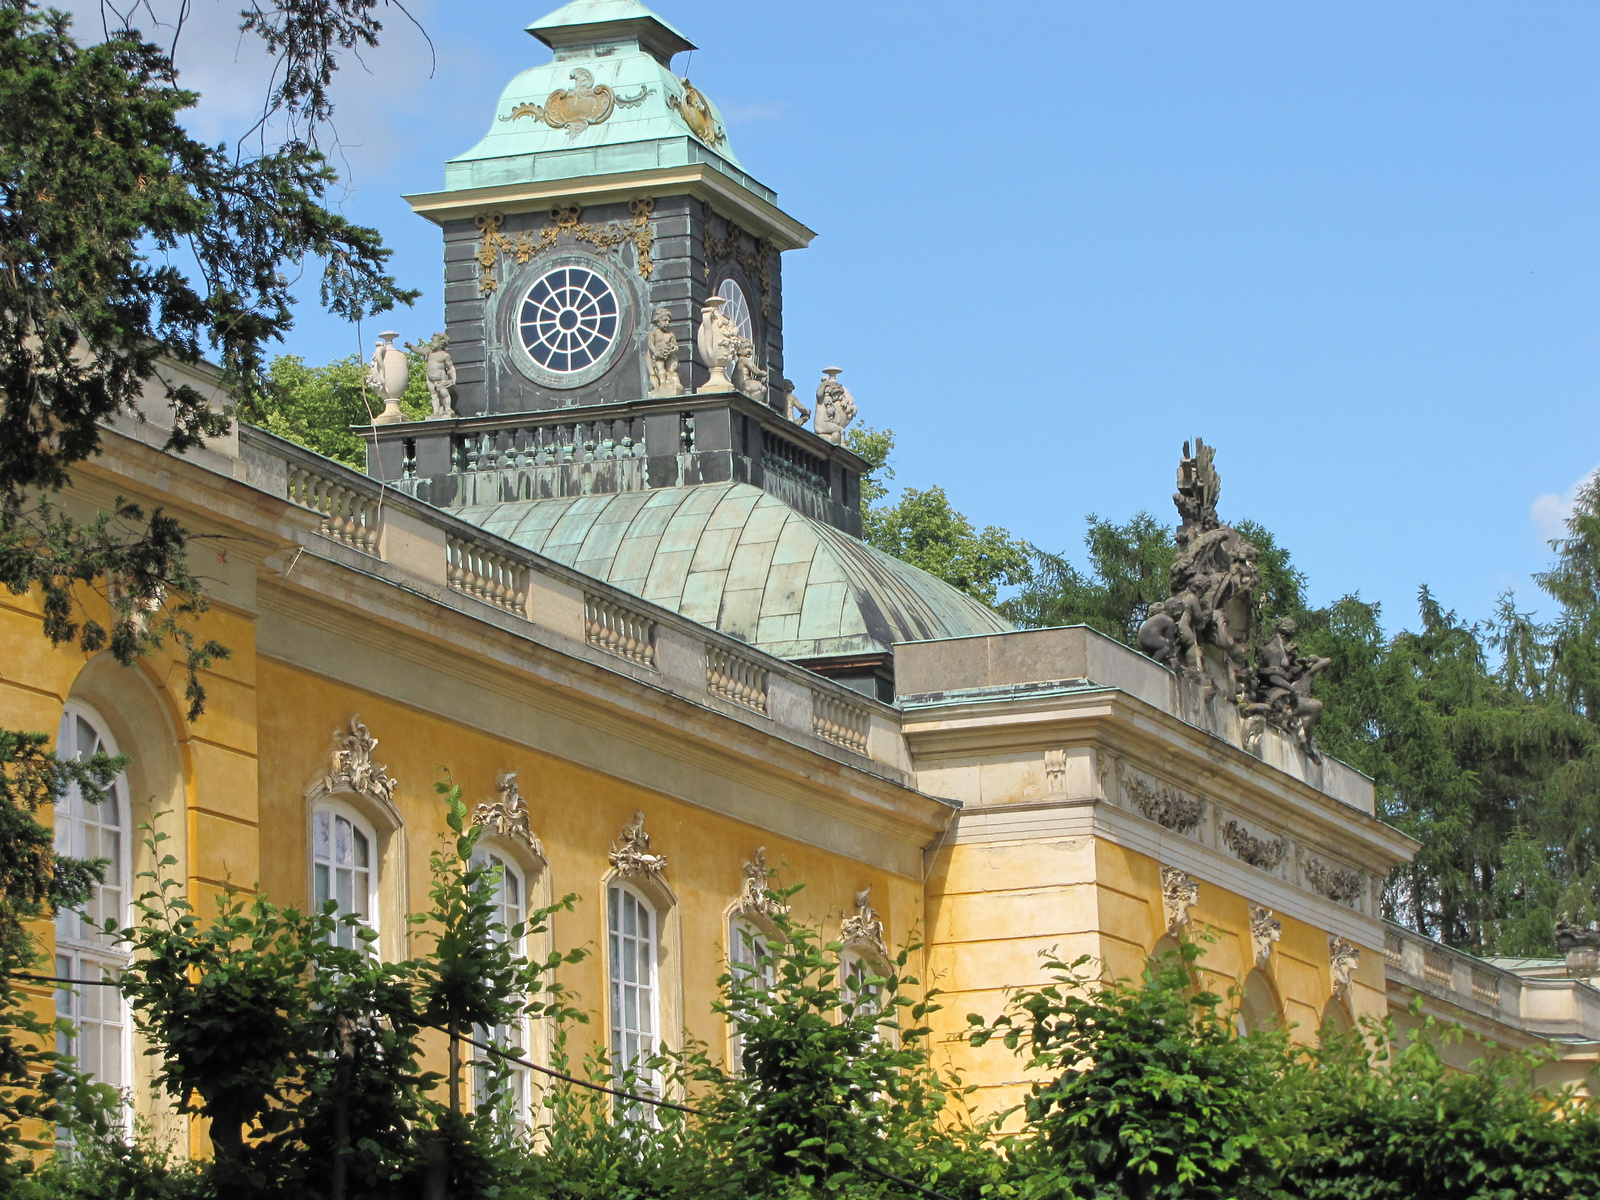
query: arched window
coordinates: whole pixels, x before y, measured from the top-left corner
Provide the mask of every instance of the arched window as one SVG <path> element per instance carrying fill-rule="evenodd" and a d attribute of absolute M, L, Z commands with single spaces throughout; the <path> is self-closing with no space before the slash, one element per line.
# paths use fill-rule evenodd
<path fill-rule="evenodd" d="M 728 958 L 731 972 L 762 992 L 770 992 L 776 981 L 775 963 L 771 959 L 772 931 L 747 915 L 735 913 L 729 919 Z M 730 1031 L 729 1061 L 734 1071 L 742 1070 L 742 1039 L 736 1028 Z"/>
<path fill-rule="evenodd" d="M 732 278 L 722 280 L 716 293 L 726 301 L 722 309 L 723 313 L 738 328 L 740 336 L 753 341 L 753 325 L 749 303 L 741 287 Z"/>
<path fill-rule="evenodd" d="M 93 888 L 82 913 L 62 911 L 56 918 L 56 974 L 63 978 L 91 980 L 115 979 L 127 962 L 127 954 L 97 929 L 109 918 L 120 927 L 129 923 L 131 820 L 125 779 L 119 774 L 103 802 L 89 803 L 76 785 L 70 787 L 55 808 L 55 848 L 62 856 L 105 861 L 104 880 Z M 58 1051 L 75 1057 L 79 1066 L 101 1082 L 120 1089 L 128 1084 L 131 1067 L 129 1024 L 125 1005 L 117 988 L 92 985 L 57 992 L 57 1014 L 72 1023 L 74 1033 L 58 1035 Z M 118 752 L 102 722 L 84 707 L 68 704 L 59 727 L 56 750 L 61 759 L 82 760 L 100 752 L 115 756 Z"/>
<path fill-rule="evenodd" d="M 882 1007 L 881 984 L 872 981 L 883 977 L 887 969 L 874 955 L 858 950 L 848 950 L 842 955 L 840 967 L 841 1001 L 852 1006 L 857 1015 L 866 1012 L 879 1013 Z M 873 1033 L 877 1038 L 881 1031 L 881 1026 Z"/>
<path fill-rule="evenodd" d="M 1276 992 L 1268 978 L 1260 969 L 1250 971 L 1241 990 L 1237 1021 L 1238 1029 L 1241 1035 L 1277 1029 L 1281 1026 L 1280 1013 Z"/>
<path fill-rule="evenodd" d="M 345 916 L 354 915 L 366 926 L 376 931 L 378 927 L 378 879 L 377 836 L 371 825 L 347 805 L 325 800 L 315 807 L 312 814 L 312 855 L 313 901 L 319 909 L 330 899 L 336 903 L 335 917 L 342 920 L 333 936 L 335 944 L 349 948 L 361 945 L 354 929 L 342 921 Z"/>
<path fill-rule="evenodd" d="M 524 872 L 508 857 L 491 846 L 474 850 L 473 867 L 498 869 L 498 877 L 487 884 L 496 922 L 514 954 L 523 956 L 525 937 L 511 933 L 527 919 L 527 881 Z M 526 1123 L 530 1103 L 527 1068 L 498 1060 L 478 1049 L 473 1058 L 473 1102 L 475 1108 L 481 1108 L 496 1099 L 502 1112 L 516 1123 Z M 493 1027 L 477 1027 L 475 1040 L 507 1049 L 518 1057 L 528 1057 L 529 1047 L 526 1018 Z M 499 1088 L 494 1087 L 497 1076 L 503 1082 Z"/>
<path fill-rule="evenodd" d="M 647 1064 L 657 1054 L 660 998 L 657 965 L 659 938 L 656 912 L 641 895 L 625 885 L 614 883 L 608 888 L 608 933 L 610 996 L 611 1053 L 614 1070 L 619 1073 L 634 1069 L 642 1086 L 653 1086 L 653 1076 Z"/>

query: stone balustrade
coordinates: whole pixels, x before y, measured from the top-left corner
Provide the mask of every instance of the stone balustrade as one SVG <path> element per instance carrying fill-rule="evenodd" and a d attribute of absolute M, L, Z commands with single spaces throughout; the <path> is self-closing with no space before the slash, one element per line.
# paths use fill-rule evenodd
<path fill-rule="evenodd" d="M 768 681 L 766 668 L 749 658 L 715 645 L 708 645 L 706 651 L 706 686 L 708 691 L 729 701 L 763 714 L 767 713 L 768 699 Z"/>
<path fill-rule="evenodd" d="M 813 720 L 813 731 L 818 738 L 865 755 L 868 750 L 869 712 L 865 705 L 858 704 L 839 696 L 816 693 L 814 697 Z"/>
<path fill-rule="evenodd" d="M 596 595 L 585 595 L 585 631 L 588 644 L 644 667 L 654 669 L 656 662 L 656 625 L 650 618 L 632 608 Z"/>
<path fill-rule="evenodd" d="M 402 492 L 383 489 L 365 476 L 257 429 L 240 429 L 243 477 L 251 484 L 320 516 L 319 533 L 376 558 L 374 572 L 537 641 L 557 640 L 570 654 L 574 644 L 622 669 L 648 671 L 653 684 L 697 703 L 715 699 L 721 711 L 745 720 L 815 751 L 847 753 L 858 765 L 909 783 L 909 759 L 894 710 L 832 681 L 524 549 Z M 890 736 L 868 737 L 875 725 Z M 588 439 L 578 439 L 577 446 L 587 456 Z M 626 464 L 643 471 L 643 458 Z M 620 451 L 622 433 L 611 449 Z"/>
<path fill-rule="evenodd" d="M 456 442 L 457 468 L 463 472 L 534 468 L 646 458 L 645 424 L 639 417 L 520 425 L 459 435 Z"/>
<path fill-rule="evenodd" d="M 353 472 L 349 473 L 361 482 L 342 480 L 331 472 L 324 472 L 298 464 L 290 464 L 287 473 L 287 498 L 293 503 L 318 514 L 322 518 L 319 530 L 323 535 L 366 554 L 378 555 L 381 496 L 379 489 Z"/>
<path fill-rule="evenodd" d="M 447 564 L 447 583 L 450 588 L 519 615 L 525 612 L 527 569 L 509 555 L 492 550 L 477 540 L 447 534 L 446 542 Z"/>
<path fill-rule="evenodd" d="M 1437 997 L 1471 1013 L 1540 1035 L 1566 1039 L 1600 1040 L 1600 991 L 1585 978 L 1565 978 L 1512 970 L 1443 945 L 1397 925 L 1386 923 L 1384 949 L 1386 975 L 1401 988 Z"/>

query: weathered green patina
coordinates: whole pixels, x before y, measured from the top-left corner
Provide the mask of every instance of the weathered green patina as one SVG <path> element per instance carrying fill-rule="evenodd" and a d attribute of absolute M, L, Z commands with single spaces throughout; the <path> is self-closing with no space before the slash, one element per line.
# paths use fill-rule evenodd
<path fill-rule="evenodd" d="M 616 174 L 698 164 L 709 165 L 772 204 L 777 194 L 742 171 L 716 105 L 672 72 L 672 55 L 694 48 L 693 43 L 635 0 L 576 0 L 527 26 L 528 32 L 553 48 L 554 60 L 519 73 L 502 92 L 489 131 L 474 147 L 446 163 L 446 191 Z"/>
<path fill-rule="evenodd" d="M 751 485 L 733 482 L 625 493 L 503 503 L 460 510 L 457 515 L 511 541 L 783 658 L 804 659 L 888 651 L 895 642 L 1002 632 L 1014 628 L 997 614 L 939 579 L 876 550 L 844 532 L 800 514 L 779 499 Z"/>

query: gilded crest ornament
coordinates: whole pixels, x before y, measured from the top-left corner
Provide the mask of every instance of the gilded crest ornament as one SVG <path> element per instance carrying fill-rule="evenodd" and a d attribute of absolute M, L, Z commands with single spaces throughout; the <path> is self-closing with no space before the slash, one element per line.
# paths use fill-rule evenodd
<path fill-rule="evenodd" d="M 350 791 L 369 796 L 390 804 L 394 801 L 396 782 L 387 775 L 385 766 L 374 762 L 372 756 L 378 743 L 356 713 L 350 718 L 348 730 L 334 730 L 334 747 L 331 757 L 331 769 L 321 782 L 328 792 Z"/>
<path fill-rule="evenodd" d="M 668 94 L 667 103 L 683 120 L 695 138 L 714 148 L 726 140 L 725 130 L 717 120 L 707 99 L 685 76 L 678 80 L 683 88 L 682 97 Z"/>
<path fill-rule="evenodd" d="M 540 859 L 545 858 L 539 838 L 532 833 L 526 803 L 516 782 L 517 772 L 511 771 L 499 775 L 497 782 L 498 801 L 479 804 L 473 814 L 473 824 L 482 828 L 489 834 L 518 841 Z"/>
<path fill-rule="evenodd" d="M 666 857 L 650 852 L 650 838 L 644 829 L 644 815 L 642 811 L 637 811 L 633 820 L 622 831 L 618 843 L 613 843 L 608 859 L 622 878 L 641 875 L 660 883 L 667 864 Z"/>
<path fill-rule="evenodd" d="M 604 84 L 595 85 L 593 74 L 586 69 L 576 68 L 569 74 L 574 86 L 553 91 L 542 105 L 531 103 L 517 105 L 500 121 L 511 121 L 527 115 L 555 129 L 565 129 L 569 139 L 575 139 L 591 126 L 605 123 L 616 107 L 631 108 L 641 104 L 655 90 L 644 84 L 636 95 L 625 97 Z"/>
<path fill-rule="evenodd" d="M 881 918 L 870 903 L 870 885 L 855 894 L 854 900 L 857 911 L 845 917 L 842 924 L 841 940 L 847 946 L 865 946 L 886 960 L 889 956 Z"/>
<path fill-rule="evenodd" d="M 735 909 L 736 914 L 747 915 L 774 916 L 787 913 L 790 907 L 768 894 L 769 882 L 769 871 L 765 858 L 764 847 L 758 847 L 754 857 L 742 864 L 743 875 L 740 893 Z"/>

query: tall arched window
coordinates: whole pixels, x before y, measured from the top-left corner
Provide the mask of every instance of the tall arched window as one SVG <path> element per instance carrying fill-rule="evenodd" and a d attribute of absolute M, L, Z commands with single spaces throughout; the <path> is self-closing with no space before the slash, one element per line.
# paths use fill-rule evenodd
<path fill-rule="evenodd" d="M 127 954 L 97 929 L 108 919 L 123 927 L 129 920 L 131 820 L 125 779 L 119 774 L 103 802 L 89 803 L 76 785 L 70 787 L 55 808 L 55 848 L 61 855 L 106 862 L 103 881 L 94 887 L 82 913 L 62 911 L 56 918 L 56 974 L 63 978 L 92 980 L 115 979 L 127 962 Z M 57 1013 L 75 1027 L 72 1035 L 58 1034 L 58 1051 L 74 1056 L 79 1066 L 101 1082 L 121 1089 L 128 1083 L 131 1064 L 127 1011 L 117 988 L 91 985 L 57 992 Z M 99 752 L 115 756 L 118 752 L 102 722 L 84 707 L 68 704 L 57 735 L 57 756 L 79 761 Z"/>
<path fill-rule="evenodd" d="M 608 889 L 608 921 L 611 1045 L 613 1069 L 619 1073 L 634 1069 L 642 1086 L 651 1087 L 654 1081 L 648 1064 L 658 1051 L 659 1009 L 659 983 L 657 969 L 659 934 L 655 910 L 639 893 L 624 885 L 613 883 Z"/>
<path fill-rule="evenodd" d="M 527 882 L 523 871 L 506 856 L 489 847 L 474 850 L 473 867 L 499 869 L 498 877 L 487 885 L 494 910 L 494 920 L 501 928 L 514 954 L 523 955 L 525 937 L 511 933 L 527 918 Z M 503 1112 L 517 1123 L 526 1123 L 529 1107 L 528 1070 L 502 1059 L 497 1062 L 480 1050 L 475 1054 L 473 1064 L 473 1102 L 475 1108 L 482 1108 L 493 1099 L 497 1099 Z M 518 1057 L 528 1057 L 527 1019 L 519 1019 L 513 1022 L 492 1027 L 477 1027 L 475 1040 L 508 1049 Z M 504 1082 L 497 1098 L 494 1086 L 497 1073 Z"/>
<path fill-rule="evenodd" d="M 747 915 L 735 913 L 729 919 L 729 945 L 728 956 L 731 972 L 764 993 L 770 991 L 776 983 L 776 969 L 771 957 L 772 932 Z M 742 1070 L 743 1043 L 736 1028 L 730 1032 L 729 1061 L 734 1072 Z M 760 1011 L 765 1012 L 767 1007 L 763 1004 Z"/>
<path fill-rule="evenodd" d="M 354 929 L 341 920 L 350 914 L 375 931 L 378 927 L 378 883 L 377 836 L 371 825 L 347 805 L 324 800 L 312 812 L 312 856 L 313 900 L 319 909 L 330 899 L 336 903 L 336 916 L 341 922 L 333 936 L 335 944 L 349 948 L 360 945 Z"/>

